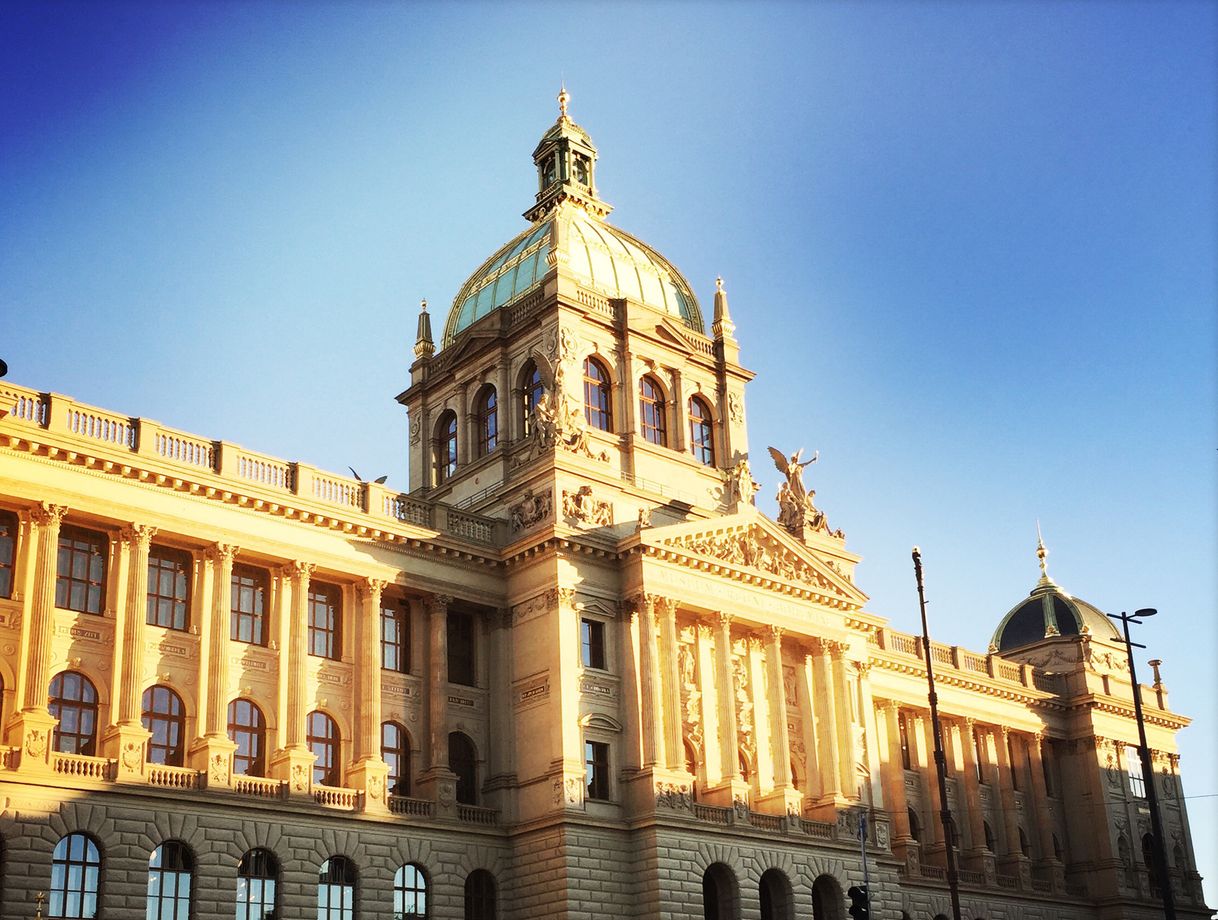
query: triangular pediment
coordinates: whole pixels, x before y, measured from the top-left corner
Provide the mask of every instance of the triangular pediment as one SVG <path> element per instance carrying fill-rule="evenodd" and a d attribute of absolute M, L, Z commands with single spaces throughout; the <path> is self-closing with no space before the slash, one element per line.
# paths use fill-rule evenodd
<path fill-rule="evenodd" d="M 767 581 L 787 583 L 850 609 L 859 609 L 867 602 L 867 595 L 835 567 L 835 563 L 793 537 L 777 524 L 758 512 L 752 510 L 707 521 L 694 521 L 643 531 L 642 544 L 683 556 L 705 570 L 704 561 L 713 561 L 721 567 Z"/>
<path fill-rule="evenodd" d="M 450 353 L 447 356 L 447 367 L 451 368 L 462 362 L 469 356 L 478 350 L 489 341 L 493 341 L 499 338 L 498 326 L 493 329 L 471 330 L 465 332 L 458 343 L 445 350 Z"/>

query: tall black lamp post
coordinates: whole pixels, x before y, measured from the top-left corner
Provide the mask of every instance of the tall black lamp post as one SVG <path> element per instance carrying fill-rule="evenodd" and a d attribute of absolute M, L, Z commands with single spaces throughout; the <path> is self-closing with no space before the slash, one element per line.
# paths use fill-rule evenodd
<path fill-rule="evenodd" d="M 1166 840 L 1163 832 L 1150 750 L 1147 741 L 1141 701 L 1141 692 L 1136 670 L 1134 648 L 1146 648 L 1141 644 L 1132 642 L 1130 634 L 1130 624 L 1140 625 L 1144 619 L 1154 616 L 1158 611 L 1153 608 L 1143 608 L 1130 615 L 1124 612 L 1118 615 L 1111 614 L 1107 616 L 1122 622 L 1132 686 L 1135 715 L 1139 734 L 1140 756 L 1154 840 L 1153 854 L 1155 863 L 1155 873 L 1158 877 L 1166 920 L 1175 920 L 1176 916 L 1173 891 L 1168 871 L 1166 855 Z"/>

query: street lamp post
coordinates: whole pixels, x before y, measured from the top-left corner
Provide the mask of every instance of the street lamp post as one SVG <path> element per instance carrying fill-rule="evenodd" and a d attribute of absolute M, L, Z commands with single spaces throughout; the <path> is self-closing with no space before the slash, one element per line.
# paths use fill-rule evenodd
<path fill-rule="evenodd" d="M 1155 873 L 1158 877 L 1166 920 L 1175 920 L 1176 916 L 1172 886 L 1168 871 L 1166 855 L 1166 842 L 1163 832 L 1151 756 L 1147 741 L 1141 701 L 1140 685 L 1136 673 L 1134 648 L 1146 648 L 1141 644 L 1132 642 L 1130 634 L 1130 624 L 1140 625 L 1143 620 L 1156 614 L 1157 610 L 1153 608 L 1143 608 L 1130 615 L 1124 612 L 1119 615 L 1109 614 L 1109 618 L 1121 620 L 1127 650 L 1134 705 L 1140 745 L 1140 757 L 1151 820 L 1154 848 Z"/>

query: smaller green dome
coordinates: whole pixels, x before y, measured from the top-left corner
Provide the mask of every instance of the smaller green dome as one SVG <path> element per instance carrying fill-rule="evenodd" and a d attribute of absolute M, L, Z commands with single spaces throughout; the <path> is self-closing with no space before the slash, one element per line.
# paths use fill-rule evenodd
<path fill-rule="evenodd" d="M 1092 605 L 1067 593 L 1045 575 L 1037 584 L 1028 597 L 1009 611 L 995 632 L 991 645 L 1001 653 L 1058 636 L 1078 636 L 1085 630 L 1089 634 L 1101 639 L 1120 639 L 1116 626 L 1103 613 Z"/>

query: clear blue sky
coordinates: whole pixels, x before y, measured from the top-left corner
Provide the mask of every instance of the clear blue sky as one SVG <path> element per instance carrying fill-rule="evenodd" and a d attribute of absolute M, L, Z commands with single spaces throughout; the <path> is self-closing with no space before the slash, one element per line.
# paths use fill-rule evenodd
<path fill-rule="evenodd" d="M 769 511 L 778 476 L 763 461 L 766 444 L 821 451 L 810 478 L 832 523 L 865 558 L 857 576 L 877 612 L 910 631 L 917 622 L 908 548 L 922 545 L 937 638 L 984 651 L 996 622 L 1035 582 L 1035 518 L 1051 547 L 1051 572 L 1065 587 L 1105 609 L 1161 608 L 1139 637 L 1162 659 L 1175 708 L 1197 719 L 1180 737 L 1188 795 L 1193 829 L 1210 904 L 1218 904 L 1218 728 L 1216 522 L 1216 59 L 1218 7 L 1211 3 L 929 3 L 811 5 L 375 4 L 5 4 L 0 18 L 0 344 L 13 381 L 327 468 L 406 483 L 405 415 L 391 399 L 407 382 L 418 298 L 430 298 L 439 322 L 466 275 L 520 228 L 535 185 L 530 153 L 554 114 L 560 75 L 573 93 L 572 113 L 600 146 L 599 184 L 617 223 L 656 246 L 684 270 L 708 310 L 716 273 L 726 278 L 745 362 L 760 373 L 747 396 L 753 452 Z"/>

